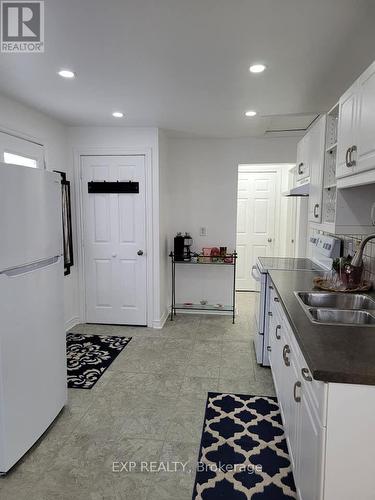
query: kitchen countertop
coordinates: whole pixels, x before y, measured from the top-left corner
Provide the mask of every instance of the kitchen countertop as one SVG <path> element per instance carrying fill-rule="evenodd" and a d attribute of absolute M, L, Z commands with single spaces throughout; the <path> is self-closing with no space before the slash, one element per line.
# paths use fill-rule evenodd
<path fill-rule="evenodd" d="M 322 275 L 322 272 L 280 271 L 270 269 L 269 274 L 277 291 L 298 343 L 314 379 L 328 382 L 375 385 L 375 327 L 364 327 L 316 324 L 311 322 L 294 294 L 294 291 L 309 291 L 314 289 L 313 282 L 313 277 Z M 370 296 L 375 297 L 375 293 L 369 293 Z"/>

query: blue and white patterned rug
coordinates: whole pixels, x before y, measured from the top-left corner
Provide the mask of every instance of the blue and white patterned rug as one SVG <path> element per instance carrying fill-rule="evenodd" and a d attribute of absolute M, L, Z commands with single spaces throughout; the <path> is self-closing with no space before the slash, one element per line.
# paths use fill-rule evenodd
<path fill-rule="evenodd" d="M 67 342 L 67 370 L 68 388 L 91 389 L 101 377 L 105 371 L 130 341 L 132 338 L 126 337 L 103 335 L 85 335 L 70 333 L 66 336 Z"/>
<path fill-rule="evenodd" d="M 287 500 L 296 498 L 296 493 L 291 466 L 279 408 L 276 397 L 252 396 L 217 393 L 209 393 L 208 397 L 198 465 L 193 496 L 193 500 Z"/>

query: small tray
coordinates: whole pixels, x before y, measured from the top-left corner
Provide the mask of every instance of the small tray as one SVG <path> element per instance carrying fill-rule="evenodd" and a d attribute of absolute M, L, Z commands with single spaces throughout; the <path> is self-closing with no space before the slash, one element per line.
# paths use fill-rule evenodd
<path fill-rule="evenodd" d="M 372 289 L 372 283 L 367 281 L 363 281 L 362 285 L 355 288 L 350 288 L 344 289 L 340 288 L 336 288 L 333 286 L 331 281 L 321 277 L 314 277 L 313 280 L 315 287 L 322 290 L 336 292 L 347 293 L 351 293 L 366 292 Z"/>

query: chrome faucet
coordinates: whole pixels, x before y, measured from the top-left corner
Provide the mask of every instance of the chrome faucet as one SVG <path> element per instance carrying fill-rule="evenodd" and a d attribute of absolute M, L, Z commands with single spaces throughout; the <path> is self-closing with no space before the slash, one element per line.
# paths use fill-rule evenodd
<path fill-rule="evenodd" d="M 351 262 L 351 266 L 354 267 L 359 268 L 363 266 L 363 255 L 364 249 L 366 245 L 370 240 L 375 239 L 375 234 L 372 234 L 363 240 L 360 245 L 353 258 Z"/>

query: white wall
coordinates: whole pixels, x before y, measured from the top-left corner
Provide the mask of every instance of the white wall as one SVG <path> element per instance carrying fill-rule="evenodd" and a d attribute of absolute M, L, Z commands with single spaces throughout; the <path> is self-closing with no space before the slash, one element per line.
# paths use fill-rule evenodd
<path fill-rule="evenodd" d="M 98 151 L 94 154 L 100 154 L 100 150 L 106 151 L 101 154 L 107 154 L 112 149 L 114 152 L 119 150 L 126 151 L 127 155 L 133 152 L 149 152 L 151 156 L 152 180 L 152 199 L 147 201 L 153 210 L 152 241 L 148 242 L 148 246 L 152 245 L 153 251 L 153 288 L 154 292 L 152 312 L 152 325 L 158 327 L 161 320 L 160 292 L 161 287 L 160 264 L 159 206 L 159 136 L 157 128 L 136 128 L 117 126 L 119 127 L 92 127 L 79 126 L 75 127 L 68 127 L 68 145 L 71 163 L 75 169 L 79 167 L 77 163 L 77 154 L 90 150 L 94 148 Z M 82 320 L 83 305 L 81 300 L 80 308 Z M 82 299 L 84 294 L 80 294 Z"/>
<path fill-rule="evenodd" d="M 238 164 L 295 163 L 298 137 L 287 138 L 252 138 L 230 139 L 190 139 L 168 138 L 168 185 L 170 196 L 169 248 L 173 247 L 173 237 L 178 231 L 191 232 L 197 249 L 207 246 L 227 246 L 229 250 L 234 250 L 236 242 L 237 183 Z M 199 269 L 199 275 L 193 275 L 193 271 L 182 269 L 179 272 L 181 279 L 178 283 L 181 293 L 177 293 L 177 301 L 198 301 L 203 298 L 213 302 L 229 303 L 230 273 L 223 269 L 213 273 L 213 269 Z M 199 229 L 202 225 L 207 227 L 207 237 L 199 237 Z M 222 272 L 222 278 L 218 275 Z"/>
<path fill-rule="evenodd" d="M 154 252 L 154 287 L 156 291 L 153 310 L 153 323 L 157 327 L 165 315 L 169 303 L 170 289 L 170 270 L 167 256 L 173 245 L 173 237 L 177 231 L 191 231 L 197 247 L 216 245 L 226 245 L 230 249 L 235 248 L 236 230 L 235 226 L 236 216 L 237 171 L 239 163 L 289 163 L 295 161 L 296 138 L 258 139 L 187 139 L 167 138 L 164 132 L 153 128 L 99 127 L 68 127 L 35 110 L 0 95 L 0 130 L 35 139 L 46 145 L 47 169 L 66 171 L 72 183 L 75 265 L 70 276 L 65 278 L 65 318 L 68 326 L 80 320 L 80 296 L 78 288 L 77 247 L 75 210 L 74 151 L 88 147 L 139 149 L 146 148 L 151 152 L 152 158 L 154 193 L 152 201 L 155 220 L 153 244 Z M 227 302 L 229 273 L 223 270 L 223 277 L 206 269 L 201 271 L 199 277 L 192 276 L 190 282 L 179 300 L 197 300 L 203 297 L 215 302 Z M 199 226 L 207 226 L 208 237 L 199 237 Z"/>
<path fill-rule="evenodd" d="M 0 130 L 6 132 L 11 132 L 22 137 L 36 140 L 44 145 L 46 149 L 46 160 L 48 170 L 58 170 L 67 172 L 68 180 L 73 180 L 72 169 L 72 164 L 68 162 L 67 145 L 67 131 L 65 126 L 59 122 L 29 107 L 23 105 L 15 101 L 4 96 L 0 95 Z M 78 320 L 77 293 L 77 267 L 73 266 L 71 270 L 71 274 L 64 279 L 65 308 L 65 319 L 68 327 Z M 72 185 L 73 208 L 73 220 L 74 218 L 74 185 Z M 74 230 L 74 244 L 75 258 L 77 248 Z"/>

